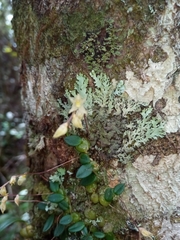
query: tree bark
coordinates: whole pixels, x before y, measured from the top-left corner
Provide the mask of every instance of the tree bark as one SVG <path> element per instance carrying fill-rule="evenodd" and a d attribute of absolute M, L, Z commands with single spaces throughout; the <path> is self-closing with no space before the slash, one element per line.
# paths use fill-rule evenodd
<path fill-rule="evenodd" d="M 140 103 L 144 102 L 153 107 L 153 114 L 165 122 L 165 128 L 166 136 L 150 141 L 134 150 L 133 157 L 127 164 L 116 165 L 119 160 L 104 160 L 109 161 L 107 169 L 114 177 L 110 180 L 125 182 L 126 188 L 120 199 L 120 205 L 126 212 L 126 217 L 134 226 L 138 222 L 160 239 L 180 239 L 179 222 L 179 192 L 180 187 L 179 174 L 180 166 L 179 162 L 180 157 L 179 153 L 180 141 L 179 133 L 180 127 L 180 118 L 179 43 L 179 14 L 180 4 L 174 0 L 166 1 L 123 1 L 118 0 L 110 1 L 95 0 L 91 1 L 77 0 L 73 1 L 27 0 L 21 1 L 13 0 L 14 17 L 13 24 L 18 50 L 22 62 L 20 75 L 22 88 L 22 101 L 24 105 L 27 127 L 29 168 L 31 173 L 45 172 L 44 176 L 47 180 L 50 173 L 45 171 L 77 157 L 76 152 L 65 144 L 62 138 L 55 141 L 52 137 L 55 131 L 64 119 L 60 116 L 57 98 L 66 101 L 64 94 L 66 89 L 72 90 L 74 85 L 77 74 L 82 73 L 89 78 L 89 87 L 96 88 L 91 82 L 89 72 L 93 70 L 105 73 L 111 79 L 124 80 L 126 97 Z M 42 180 L 37 173 L 33 179 L 35 187 Z M 54 237 L 39 235 L 39 239 L 49 239 Z M 90 47 L 95 54 L 91 55 Z M 102 148 L 102 153 L 107 151 Z M 40 222 L 40 228 L 44 225 Z M 104 161 L 100 159 L 101 165 Z M 109 41 L 105 40 L 109 37 Z"/>

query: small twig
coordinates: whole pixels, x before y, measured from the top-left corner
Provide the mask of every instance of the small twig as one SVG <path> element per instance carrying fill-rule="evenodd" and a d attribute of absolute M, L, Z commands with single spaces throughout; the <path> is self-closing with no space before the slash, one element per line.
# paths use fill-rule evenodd
<path fill-rule="evenodd" d="M 28 173 L 31 175 L 39 175 L 50 172 L 59 167 L 71 162 L 79 158 L 77 157 L 75 158 L 74 158 L 70 160 L 60 164 L 52 168 L 45 171 L 33 173 Z"/>
<path fill-rule="evenodd" d="M 18 175 L 13 175 L 16 177 L 18 177 L 22 175 L 42 175 L 42 174 L 50 172 L 54 170 L 54 169 L 58 169 L 57 168 L 62 166 L 75 160 L 79 158 L 77 157 L 75 158 L 74 158 L 70 160 L 60 164 L 52 168 L 45 171 L 33 173 L 26 173 Z M 0 187 L 0 188 L 4 187 L 9 184 L 10 180 L 8 181 Z"/>
<path fill-rule="evenodd" d="M 86 115 L 84 115 L 84 119 L 86 127 L 87 133 L 88 137 L 89 135 L 89 131 L 87 119 Z"/>

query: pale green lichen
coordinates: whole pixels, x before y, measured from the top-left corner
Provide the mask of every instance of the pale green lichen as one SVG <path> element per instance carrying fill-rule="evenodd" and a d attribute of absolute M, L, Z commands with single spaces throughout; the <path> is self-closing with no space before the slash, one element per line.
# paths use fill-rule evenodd
<path fill-rule="evenodd" d="M 107 156 L 112 157 L 118 157 L 120 161 L 125 163 L 132 158 L 134 152 L 142 145 L 153 139 L 161 138 L 165 135 L 164 126 L 164 122 L 153 115 L 152 108 L 145 104 L 136 102 L 130 98 L 126 97 L 124 85 L 122 80 L 117 83 L 115 80 L 110 81 L 109 77 L 103 73 L 97 74 L 93 71 L 92 71 L 89 78 L 82 74 L 77 75 L 77 79 L 73 91 L 66 90 L 65 95 L 67 101 L 65 104 L 60 98 L 58 101 L 61 107 L 60 114 L 64 116 L 67 120 L 71 104 L 69 99 L 79 94 L 86 99 L 84 105 L 88 113 L 89 137 L 92 146 L 99 149 L 103 149 Z M 89 80 L 93 81 L 94 89 L 88 87 Z"/>
<path fill-rule="evenodd" d="M 58 169 L 54 174 L 49 177 L 49 180 L 53 182 L 59 182 L 57 183 L 62 184 L 64 181 L 64 177 L 66 172 L 65 168 L 58 168 Z"/>
<path fill-rule="evenodd" d="M 105 23 L 103 28 L 98 31 L 94 32 L 88 32 L 86 33 L 86 37 L 83 42 L 81 42 L 74 52 L 76 56 L 83 56 L 85 61 L 91 71 L 93 68 L 94 70 L 99 71 L 104 67 L 111 68 L 112 64 L 109 63 L 111 58 L 120 55 L 120 51 L 122 48 L 121 42 L 119 36 L 118 38 L 118 34 L 119 30 L 114 27 L 114 22 L 112 19 L 108 19 Z M 124 36 L 123 40 L 126 37 Z"/>

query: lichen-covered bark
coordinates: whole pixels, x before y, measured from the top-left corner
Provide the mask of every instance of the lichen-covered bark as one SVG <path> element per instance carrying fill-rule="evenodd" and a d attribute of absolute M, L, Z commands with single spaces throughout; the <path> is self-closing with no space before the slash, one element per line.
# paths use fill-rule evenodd
<path fill-rule="evenodd" d="M 180 233 L 175 231 L 175 224 L 179 225 L 176 217 L 179 213 L 178 193 L 180 188 L 178 175 L 179 147 L 180 142 L 178 136 L 180 128 L 179 97 L 180 93 L 179 72 L 179 5 L 175 0 L 154 2 L 150 0 L 144 1 L 122 1 L 118 0 L 110 1 L 85 1 L 81 0 L 71 1 L 26 0 L 22 1 L 13 0 L 14 15 L 13 24 L 20 57 L 22 61 L 21 71 L 22 99 L 26 113 L 29 152 L 30 172 L 45 171 L 52 167 L 65 162 L 69 159 L 76 157 L 76 153 L 66 146 L 62 140 L 52 140 L 52 135 L 63 120 L 59 115 L 57 99 L 63 98 L 65 89 L 73 89 L 76 74 L 81 72 L 89 77 L 89 70 L 103 71 L 112 79 L 118 80 L 123 79 L 125 83 L 127 96 L 137 101 L 152 105 L 156 114 L 166 121 L 166 138 L 153 141 L 138 150 L 140 154 L 135 154 L 137 158 L 133 158 L 133 163 L 129 163 L 122 168 L 117 168 L 114 174 L 114 181 L 120 177 L 126 182 L 127 187 L 122 199 L 121 204 L 128 212 L 132 212 L 133 219 L 140 222 L 156 235 L 159 231 L 160 239 L 170 239 L 173 234 L 180 235 Z M 173 229 L 171 236 L 167 229 Z M 165 142 L 166 149 L 162 147 Z M 39 181 L 38 177 L 35 182 Z M 161 146 L 163 150 L 159 150 Z"/>

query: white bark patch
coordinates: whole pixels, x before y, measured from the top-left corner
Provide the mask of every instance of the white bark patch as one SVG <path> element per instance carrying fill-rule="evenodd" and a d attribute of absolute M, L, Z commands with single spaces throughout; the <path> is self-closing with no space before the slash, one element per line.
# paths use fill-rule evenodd
<path fill-rule="evenodd" d="M 129 210 L 131 205 L 135 207 L 135 211 L 140 212 L 140 215 L 145 217 L 149 219 L 166 215 L 167 213 L 170 217 L 176 210 L 180 209 L 180 155 L 176 154 L 172 154 L 164 157 L 160 160 L 159 165 L 151 166 L 155 156 L 152 155 L 148 156 L 139 156 L 136 160 L 132 165 L 127 166 L 125 176 L 126 182 L 129 187 L 126 188 L 126 196 L 122 194 L 122 200 L 129 204 L 128 208 Z"/>
<path fill-rule="evenodd" d="M 180 131 L 180 67 L 178 61 L 180 52 L 179 37 L 176 28 L 180 16 L 177 9 L 177 0 L 167 1 L 167 5 L 163 14 L 159 19 L 158 25 L 149 29 L 147 40 L 143 45 L 146 53 L 150 52 L 150 57 L 146 62 L 140 71 L 139 76 L 135 73 L 133 69 L 128 68 L 126 72 L 126 79 L 125 83 L 126 91 L 131 98 L 139 102 L 143 102 L 150 103 L 152 100 L 155 107 L 155 102 L 163 97 L 166 101 L 166 106 L 161 110 L 165 114 L 166 124 L 166 132 L 169 133 Z M 122 200 L 131 215 L 136 219 L 148 219 L 150 228 L 156 232 L 159 228 L 158 237 L 162 240 L 167 240 L 171 239 L 180 240 L 180 154 L 172 154 L 161 158 L 158 165 L 152 164 L 156 156 L 151 155 L 147 156 L 140 155 L 135 162 L 126 166 L 125 172 L 120 174 L 126 183 L 125 193 L 120 196 Z M 151 53 L 157 45 L 167 53 L 167 58 L 161 61 L 155 62 L 151 59 Z"/>
<path fill-rule="evenodd" d="M 158 234 L 158 236 L 159 236 L 161 240 L 169 240 L 167 239 L 179 240 L 180 238 L 180 223 L 172 223 L 170 219 L 168 218 L 169 219 L 164 219 L 161 225 L 161 229 Z"/>
<path fill-rule="evenodd" d="M 133 164 L 128 166 L 126 169 L 125 177 L 127 186 L 126 187 L 126 194 L 122 194 L 121 198 L 129 210 L 131 214 L 136 220 L 138 215 L 140 219 L 145 218 L 147 222 L 147 225 L 151 222 L 152 231 L 158 228 L 158 239 L 165 240 L 171 239 L 178 240 L 180 239 L 180 224 L 179 220 L 180 212 L 180 167 L 180 155 L 176 154 L 172 154 L 161 159 L 158 165 L 152 167 L 152 163 L 155 157 L 154 155 L 146 156 L 140 156 Z M 149 220 L 152 219 L 152 222 Z"/>
<path fill-rule="evenodd" d="M 38 68 L 34 67 L 29 68 L 31 69 L 27 69 L 27 81 L 25 92 L 27 94 L 23 94 L 23 102 L 27 112 L 31 115 L 40 118 L 52 112 L 55 100 L 54 99 L 51 93 L 52 88 L 52 84 L 51 79 L 49 79 L 47 75 L 46 66 L 41 65 Z"/>
<path fill-rule="evenodd" d="M 150 29 L 147 38 L 147 40 L 144 44 L 144 48 L 146 52 L 152 52 L 157 46 L 161 47 L 163 51 L 167 53 L 167 60 L 158 62 L 153 62 L 151 58 L 149 58 L 148 62 L 140 72 L 139 77 L 135 75 L 132 69 L 128 69 L 126 72 L 126 79 L 125 83 L 126 91 L 131 98 L 137 101 L 142 102 L 150 103 L 152 100 L 154 105 L 158 99 L 163 98 L 167 100 L 167 106 L 164 112 L 167 116 L 167 120 L 166 131 L 169 133 L 178 131 L 180 128 L 180 103 L 178 102 L 178 98 L 180 95 L 180 83 L 177 78 L 179 78 L 179 72 L 175 70 L 180 67 L 177 66 L 176 59 L 179 55 L 179 46 L 178 44 L 180 41 L 178 34 L 175 33 L 175 29 L 176 22 L 179 18 L 177 9 L 174 7 L 177 1 L 168 1 L 166 9 L 155 27 Z M 176 43 L 176 47 L 172 42 L 172 38 Z"/>
<path fill-rule="evenodd" d="M 128 81 L 125 81 L 126 92 L 127 92 L 129 96 L 137 101 L 149 103 L 152 101 L 156 102 L 157 100 L 162 98 L 166 89 L 170 83 L 171 80 L 167 79 L 167 74 L 173 70 L 173 64 L 175 61 L 175 56 L 172 50 L 169 46 L 165 46 L 167 47 L 162 50 L 166 50 L 167 54 L 168 54 L 168 58 L 163 62 L 154 63 L 151 59 L 149 59 L 148 64 L 149 67 L 145 70 L 144 69 L 143 75 L 146 81 L 141 80 L 134 76 L 134 72 L 132 71 L 126 71 L 126 77 Z"/>
<path fill-rule="evenodd" d="M 170 86 L 167 90 L 164 95 L 164 97 L 167 101 L 166 102 L 166 107 L 161 111 L 164 112 L 166 114 L 167 118 L 166 131 L 167 133 L 176 132 L 180 129 L 180 103 L 178 100 L 178 99 L 180 95 L 180 91 L 178 90 L 176 90 L 175 86 Z M 180 81 L 180 77 L 178 80 Z M 179 81 L 179 85 L 180 87 L 180 83 Z"/>

